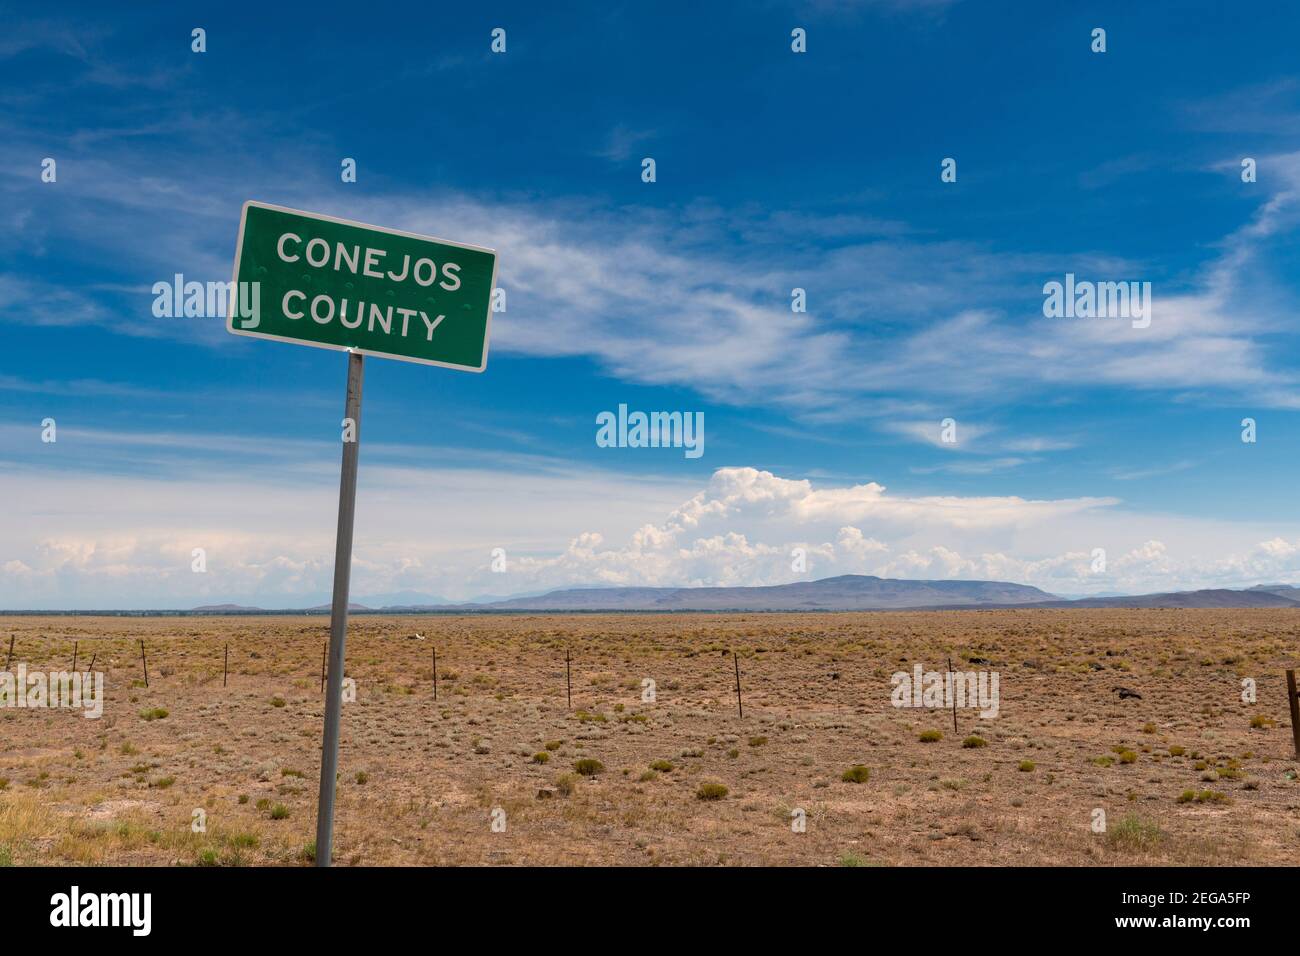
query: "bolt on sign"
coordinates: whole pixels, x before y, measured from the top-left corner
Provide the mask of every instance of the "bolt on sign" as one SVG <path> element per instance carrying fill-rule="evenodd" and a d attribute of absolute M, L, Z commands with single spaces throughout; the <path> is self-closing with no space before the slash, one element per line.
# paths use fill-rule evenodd
<path fill-rule="evenodd" d="M 243 205 L 234 269 L 235 290 L 258 287 L 256 314 L 245 318 L 232 304 L 227 323 L 229 332 L 478 372 L 486 368 L 492 292 L 495 284 L 496 253 L 488 249 L 251 201 Z"/>
<path fill-rule="evenodd" d="M 344 679 L 345 649 L 359 451 L 365 354 L 476 372 L 486 369 L 492 291 L 495 285 L 496 255 L 493 250 L 251 201 L 243 204 L 226 327 L 231 333 L 341 350 L 348 352 L 343 441 L 317 821 L 316 866 L 330 866 Z M 243 305 L 252 301 L 251 316 Z"/>

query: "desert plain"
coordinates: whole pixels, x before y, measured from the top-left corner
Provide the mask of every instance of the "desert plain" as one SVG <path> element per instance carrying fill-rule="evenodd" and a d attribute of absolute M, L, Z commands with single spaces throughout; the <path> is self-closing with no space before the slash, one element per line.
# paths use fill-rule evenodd
<path fill-rule="evenodd" d="M 1038 610 L 946 612 L 353 616 L 348 628 L 346 673 L 356 691 L 343 708 L 334 855 L 336 865 L 930 866 L 935 865 L 1290 865 L 1300 858 L 1300 783 L 1289 721 L 1284 669 L 1296 666 L 1300 610 Z M 73 662 L 104 672 L 106 700 L 99 720 L 71 710 L 0 708 L 0 865 L 305 866 L 313 859 L 323 700 L 320 678 L 327 615 L 216 617 L 10 616 L 0 621 L 0 654 L 14 641 L 12 670 L 63 671 Z M 944 671 L 950 657 L 955 669 L 999 674 L 999 715 L 983 720 L 975 709 L 952 710 L 893 706 L 891 675 L 915 668 Z"/>

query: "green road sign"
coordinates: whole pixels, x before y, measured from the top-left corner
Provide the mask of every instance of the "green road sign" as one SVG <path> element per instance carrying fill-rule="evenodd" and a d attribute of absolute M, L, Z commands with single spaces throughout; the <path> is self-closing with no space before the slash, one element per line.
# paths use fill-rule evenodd
<path fill-rule="evenodd" d="M 317 815 L 316 866 L 330 866 L 331 857 L 359 451 L 364 358 L 365 354 L 477 372 L 486 368 L 492 295 L 495 285 L 496 255 L 492 250 L 252 201 L 243 205 L 226 328 L 233 333 L 349 351 L 344 430 L 328 656 L 328 669 Z"/>
<path fill-rule="evenodd" d="M 229 332 L 477 372 L 485 370 L 487 359 L 491 302 L 497 258 L 493 250 L 251 201 L 243 206 L 234 270 L 235 294 L 231 295 L 227 325 Z M 242 307 L 239 293 L 245 289 L 244 304 L 255 303 L 252 309 Z"/>

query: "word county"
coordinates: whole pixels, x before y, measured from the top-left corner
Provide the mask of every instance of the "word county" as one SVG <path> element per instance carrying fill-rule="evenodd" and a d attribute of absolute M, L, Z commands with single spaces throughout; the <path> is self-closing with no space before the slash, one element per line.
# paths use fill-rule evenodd
<path fill-rule="evenodd" d="M 285 263 L 305 262 L 308 266 L 401 283 L 411 280 L 419 287 L 437 286 L 450 293 L 461 288 L 460 264 L 445 261 L 440 268 L 431 258 L 423 257 L 412 260 L 410 253 L 403 255 L 400 264 L 383 262 L 387 255 L 386 250 L 336 242 L 332 244 L 318 237 L 303 241 L 299 235 L 286 231 L 276 242 L 276 254 Z M 306 292 L 292 288 L 284 293 L 280 307 L 285 317 L 292 320 L 309 319 L 324 326 L 337 321 L 346 329 L 357 329 L 365 322 L 368 332 L 374 333 L 377 327 L 385 334 L 403 336 L 425 334 L 427 342 L 446 317 L 443 313 L 430 318 L 426 311 L 345 298 L 337 299 L 324 293 L 309 298 Z M 418 315 L 421 323 L 411 322 Z"/>

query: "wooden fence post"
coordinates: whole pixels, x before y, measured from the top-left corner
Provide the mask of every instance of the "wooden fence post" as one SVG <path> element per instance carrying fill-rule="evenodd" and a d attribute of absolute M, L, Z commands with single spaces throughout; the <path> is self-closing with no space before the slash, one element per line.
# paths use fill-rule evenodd
<path fill-rule="evenodd" d="M 1294 669 L 1288 669 L 1286 672 L 1290 714 L 1296 758 L 1300 758 L 1300 697 L 1297 693 L 1297 687 Z"/>
<path fill-rule="evenodd" d="M 740 675 L 738 663 L 738 656 L 733 649 L 733 661 L 735 669 L 735 678 L 739 715 L 743 719 L 743 703 L 741 691 Z"/>
<path fill-rule="evenodd" d="M 949 675 L 949 682 L 951 686 L 952 702 L 953 731 L 955 736 L 959 735 L 957 717 L 956 694 L 956 678 L 953 671 L 951 659 L 949 656 L 947 660 Z"/>

